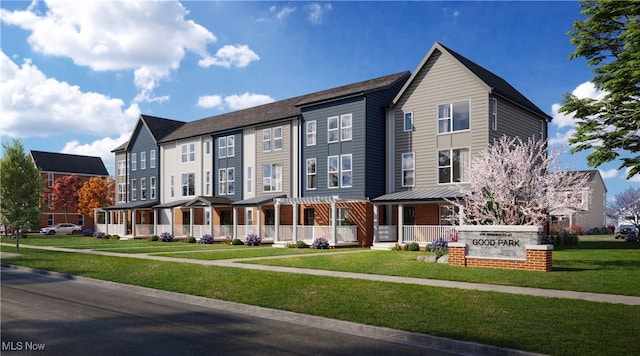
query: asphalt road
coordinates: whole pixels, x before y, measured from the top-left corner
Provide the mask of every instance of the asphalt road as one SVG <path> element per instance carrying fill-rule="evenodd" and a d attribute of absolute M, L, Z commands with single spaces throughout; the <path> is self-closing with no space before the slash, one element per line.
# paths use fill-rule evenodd
<path fill-rule="evenodd" d="M 183 302 L 175 298 L 160 297 L 142 294 L 135 291 L 12 269 L 1 268 L 1 333 L 2 355 L 131 355 L 426 355 L 450 354 L 421 346 L 333 331 L 328 327 L 315 327 L 305 318 L 291 322 Z"/>

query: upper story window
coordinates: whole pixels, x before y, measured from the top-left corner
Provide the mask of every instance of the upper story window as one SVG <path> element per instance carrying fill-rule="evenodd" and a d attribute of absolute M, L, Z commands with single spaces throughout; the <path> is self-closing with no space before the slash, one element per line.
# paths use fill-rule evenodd
<path fill-rule="evenodd" d="M 185 163 L 186 162 L 191 162 L 195 161 L 195 143 L 188 143 L 190 144 L 185 144 L 181 145 L 181 162 Z"/>
<path fill-rule="evenodd" d="M 151 177 L 150 180 L 150 199 L 154 200 L 155 198 L 156 200 L 156 177 Z"/>
<path fill-rule="evenodd" d="M 343 115 L 340 117 L 341 137 L 341 141 L 347 141 L 352 140 L 352 114 L 345 114 L 347 115 Z"/>
<path fill-rule="evenodd" d="M 265 129 L 264 128 L 262 137 L 263 143 L 263 152 L 270 152 L 271 150 L 271 129 Z"/>
<path fill-rule="evenodd" d="M 173 197 L 175 196 L 175 180 L 173 175 L 171 176 L 170 177 L 170 196 Z"/>
<path fill-rule="evenodd" d="M 195 162 L 195 143 L 190 143 L 189 146 L 189 161 L 193 162 L 194 160 Z"/>
<path fill-rule="evenodd" d="M 180 177 L 182 178 L 181 182 L 183 183 L 181 185 L 182 189 L 182 196 L 191 196 L 195 195 L 195 174 L 193 173 L 185 173 Z"/>
<path fill-rule="evenodd" d="M 211 141 L 210 139 L 206 139 L 204 142 L 205 150 L 205 154 L 207 154 L 207 155 L 211 153 Z"/>
<path fill-rule="evenodd" d="M 141 200 L 146 200 L 147 196 L 147 189 L 146 182 L 146 178 L 141 178 Z"/>
<path fill-rule="evenodd" d="M 235 168 L 227 168 L 225 169 L 219 169 L 219 195 L 231 195 L 235 194 Z"/>
<path fill-rule="evenodd" d="M 276 150 L 282 150 L 283 146 L 283 128 L 281 127 L 275 127 L 273 130 L 273 149 Z"/>
<path fill-rule="evenodd" d="M 140 153 L 140 169 L 146 169 L 146 151 L 144 151 Z"/>
<path fill-rule="evenodd" d="M 405 132 L 412 131 L 413 129 L 413 113 L 411 112 L 406 112 L 408 113 L 404 113 L 404 130 Z"/>
<path fill-rule="evenodd" d="M 248 193 L 252 193 L 253 189 L 253 167 L 249 166 L 248 168 L 247 166 L 247 191 Z"/>
<path fill-rule="evenodd" d="M 234 157 L 235 155 L 235 136 L 228 136 L 227 139 L 227 157 Z"/>
<path fill-rule="evenodd" d="M 328 120 L 328 143 L 332 143 L 340 141 L 339 140 L 339 128 L 338 124 L 339 120 L 339 117 L 335 116 L 336 117 L 329 117 Z"/>
<path fill-rule="evenodd" d="M 317 159 L 315 158 L 311 158 L 306 160 L 306 189 L 309 190 L 315 190 L 317 187 Z"/>
<path fill-rule="evenodd" d="M 443 133 L 467 130 L 469 129 L 469 100 L 438 105 L 438 133 Z"/>
<path fill-rule="evenodd" d="M 310 121 L 306 122 L 306 145 L 308 146 L 312 146 L 316 145 L 317 121 L 313 120 L 314 121 Z"/>
<path fill-rule="evenodd" d="M 47 174 L 48 180 L 47 178 L 48 183 L 48 187 L 53 187 L 54 185 L 54 173 L 49 173 Z M 120 161 L 123 162 L 125 161 Z"/>
<path fill-rule="evenodd" d="M 491 100 L 491 107 L 490 118 L 491 122 L 490 122 L 492 130 L 497 130 L 498 120 L 498 114 L 497 109 L 498 111 L 497 104 L 497 99 L 493 98 Z"/>
<path fill-rule="evenodd" d="M 545 123 L 543 120 L 540 120 L 539 129 L 539 133 L 540 139 L 544 139 L 544 135 Z"/>
<path fill-rule="evenodd" d="M 402 153 L 402 187 L 413 187 L 415 184 L 415 157 L 413 152 L 409 153 Z"/>
<path fill-rule="evenodd" d="M 186 144 L 182 144 L 184 145 L 181 145 L 181 162 L 183 163 L 188 162 L 188 147 Z"/>
<path fill-rule="evenodd" d="M 220 137 L 218 140 L 218 146 L 219 158 L 225 158 L 227 153 L 227 146 L 226 148 L 227 142 L 227 138 L 225 137 Z"/>
<path fill-rule="evenodd" d="M 136 171 L 137 169 L 137 153 L 132 153 L 131 165 L 131 169 L 132 171 Z"/>
<path fill-rule="evenodd" d="M 345 115 L 330 117 L 328 119 L 328 143 L 335 143 L 341 141 L 348 141 L 352 140 L 352 114 L 343 114 Z"/>
<path fill-rule="evenodd" d="M 271 191 L 273 192 L 282 191 L 282 166 L 279 164 L 264 164 L 263 167 L 263 191 L 267 192 Z"/>
<path fill-rule="evenodd" d="M 438 151 L 438 183 L 444 183 L 467 182 L 467 172 L 469 165 L 469 148 L 458 149 L 442 150 Z"/>
<path fill-rule="evenodd" d="M 155 150 L 150 150 L 150 168 L 155 168 L 156 166 L 156 150 L 154 149 Z"/>
<path fill-rule="evenodd" d="M 328 156 L 328 168 L 327 172 L 328 176 L 328 188 L 336 188 L 340 187 L 344 188 L 352 186 L 352 154 L 345 154 L 340 156 Z"/>
<path fill-rule="evenodd" d="M 118 163 L 118 176 L 124 176 L 126 171 L 125 168 L 126 165 L 125 160 L 119 160 Z"/>
<path fill-rule="evenodd" d="M 130 200 L 137 200 L 137 180 L 133 179 L 131 182 L 132 195 L 132 199 Z"/>
<path fill-rule="evenodd" d="M 352 187 L 352 154 L 346 154 L 341 156 L 341 187 Z"/>
<path fill-rule="evenodd" d="M 208 196 L 210 195 L 210 191 L 211 177 L 210 171 L 206 171 L 205 174 L 205 195 Z"/>
<path fill-rule="evenodd" d="M 118 186 L 118 202 L 126 202 L 126 187 L 125 183 L 119 183 Z"/>

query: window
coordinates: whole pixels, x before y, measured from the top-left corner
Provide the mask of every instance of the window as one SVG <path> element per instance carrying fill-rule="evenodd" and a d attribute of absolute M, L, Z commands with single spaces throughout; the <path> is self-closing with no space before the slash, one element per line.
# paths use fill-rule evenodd
<path fill-rule="evenodd" d="M 150 198 L 151 200 L 155 200 L 156 198 L 156 177 L 150 177 Z"/>
<path fill-rule="evenodd" d="M 54 224 L 54 215 L 52 214 L 48 214 L 47 217 L 47 225 L 49 226 L 53 226 Z"/>
<path fill-rule="evenodd" d="M 311 121 L 306 122 L 306 145 L 308 146 L 312 146 L 316 145 L 316 138 L 317 124 L 315 120 Z"/>
<path fill-rule="evenodd" d="M 352 154 L 346 154 L 341 156 L 341 187 L 352 187 Z"/>
<path fill-rule="evenodd" d="M 210 139 L 206 139 L 204 142 L 205 148 L 205 154 L 209 155 L 211 152 L 211 141 Z"/>
<path fill-rule="evenodd" d="M 181 162 L 183 163 L 188 162 L 188 147 L 186 144 L 182 144 L 184 145 L 181 145 Z"/>
<path fill-rule="evenodd" d="M 253 167 L 247 167 L 247 191 L 248 193 L 252 193 L 253 189 Z"/>
<path fill-rule="evenodd" d="M 227 139 L 227 157 L 234 157 L 235 155 L 235 137 L 233 136 L 228 136 Z"/>
<path fill-rule="evenodd" d="M 270 191 L 282 191 L 282 166 L 279 164 L 264 164 L 263 167 L 263 191 L 267 192 Z"/>
<path fill-rule="evenodd" d="M 53 187 L 54 185 L 54 173 L 48 173 L 48 187 Z M 124 161 L 120 161 L 123 162 L 124 164 Z"/>
<path fill-rule="evenodd" d="M 221 195 L 225 195 L 227 194 L 226 173 L 226 169 L 219 169 L 219 175 L 218 173 L 219 183 L 219 187 L 218 194 Z"/>
<path fill-rule="evenodd" d="M 341 127 L 341 141 L 348 141 L 352 139 L 352 114 L 345 114 L 340 117 Z"/>
<path fill-rule="evenodd" d="M 317 187 L 317 180 L 316 182 L 317 174 L 317 160 L 316 158 L 306 159 L 306 189 L 311 190 L 315 190 Z"/>
<path fill-rule="evenodd" d="M 337 221 L 336 219 L 337 226 L 351 225 L 351 223 L 349 219 L 349 207 L 338 207 L 336 208 L 337 216 Z M 329 208 L 329 222 L 333 221 L 333 209 Z"/>
<path fill-rule="evenodd" d="M 233 168 L 227 168 L 227 194 L 231 195 L 235 194 L 235 184 L 234 186 L 235 180 L 235 169 Z"/>
<path fill-rule="evenodd" d="M 454 131 L 469 130 L 469 101 L 462 101 L 451 103 L 438 105 L 438 133 L 445 133 Z"/>
<path fill-rule="evenodd" d="M 263 132 L 263 152 L 267 152 L 271 151 L 271 130 L 269 129 L 264 129 Z"/>
<path fill-rule="evenodd" d="M 132 171 L 136 171 L 137 169 L 137 153 L 132 153 L 131 168 Z"/>
<path fill-rule="evenodd" d="M 338 142 L 339 140 L 339 131 L 338 122 L 339 118 L 337 116 L 335 117 L 329 117 L 328 120 L 328 142 L 331 143 Z"/>
<path fill-rule="evenodd" d="M 337 156 L 329 156 L 328 159 L 328 188 L 337 188 L 339 185 L 339 170 L 338 161 L 339 157 Z"/>
<path fill-rule="evenodd" d="M 150 150 L 150 168 L 155 168 L 156 166 L 156 150 Z"/>
<path fill-rule="evenodd" d="M 170 176 L 170 196 L 173 197 L 175 196 L 175 181 L 174 176 Z"/>
<path fill-rule="evenodd" d="M 251 226 L 253 225 L 253 212 L 252 208 L 245 208 L 246 224 L 246 225 Z"/>
<path fill-rule="evenodd" d="M 402 153 L 402 187 L 413 187 L 415 184 L 415 162 L 414 153 Z"/>
<path fill-rule="evenodd" d="M 544 139 L 544 134 L 545 122 L 541 120 L 540 122 L 539 129 L 539 133 L 540 139 Z"/>
<path fill-rule="evenodd" d="M 226 137 L 221 137 L 218 139 L 219 145 L 218 143 L 219 158 L 225 158 L 227 153 L 226 145 L 227 139 L 226 141 Z"/>
<path fill-rule="evenodd" d="M 406 112 L 408 113 L 404 113 L 404 130 L 405 132 L 412 131 L 413 129 L 413 113 L 411 112 Z"/>
<path fill-rule="evenodd" d="M 193 173 L 185 173 L 181 175 L 182 179 L 182 196 L 191 196 L 195 195 L 195 174 Z"/>
<path fill-rule="evenodd" d="M 467 171 L 469 163 L 469 149 L 463 149 L 441 150 L 438 153 L 438 183 L 442 183 L 467 182 Z"/>
<path fill-rule="evenodd" d="M 137 200 L 137 180 L 133 179 L 131 182 L 132 188 L 131 186 L 132 192 L 132 200 Z"/>
<path fill-rule="evenodd" d="M 140 153 L 140 169 L 146 169 L 146 151 L 144 151 Z"/>
<path fill-rule="evenodd" d="M 451 205 L 440 205 L 439 210 L 439 225 L 459 225 L 459 207 Z"/>
<path fill-rule="evenodd" d="M 274 133 L 273 134 L 273 149 L 276 150 L 282 150 L 283 146 L 283 128 L 281 127 L 277 127 L 273 129 Z"/>
<path fill-rule="evenodd" d="M 497 114 L 498 116 L 497 109 L 497 99 L 493 98 L 491 100 L 491 111 L 490 115 L 491 125 L 492 130 L 497 130 L 498 119 Z"/>
<path fill-rule="evenodd" d="M 141 200 L 146 200 L 147 196 L 147 189 L 146 182 L 146 178 L 141 178 Z"/>
<path fill-rule="evenodd" d="M 126 171 L 125 166 L 126 168 L 126 165 L 125 160 L 121 160 L 119 161 L 118 162 L 118 176 L 124 176 Z"/>
<path fill-rule="evenodd" d="M 84 215 L 78 215 L 78 225 L 83 226 L 85 224 L 84 219 Z"/>
<path fill-rule="evenodd" d="M 190 143 L 189 146 L 189 161 L 193 162 L 194 160 L 195 162 L 195 143 Z"/>
<path fill-rule="evenodd" d="M 124 183 L 119 183 L 118 186 L 118 202 L 125 202 L 126 200 L 126 187 Z"/>
<path fill-rule="evenodd" d="M 205 174 L 205 194 L 206 196 L 210 195 L 210 181 L 211 177 L 210 176 L 210 171 L 206 171 Z"/>
<path fill-rule="evenodd" d="M 53 204 L 54 195 L 53 193 L 49 193 L 48 196 L 48 200 L 47 204 L 49 208 L 51 208 Z"/>

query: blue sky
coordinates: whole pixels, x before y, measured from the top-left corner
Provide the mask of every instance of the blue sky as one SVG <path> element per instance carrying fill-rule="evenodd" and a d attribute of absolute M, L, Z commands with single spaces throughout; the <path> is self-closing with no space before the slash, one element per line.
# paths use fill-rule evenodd
<path fill-rule="evenodd" d="M 127 140 L 140 113 L 185 121 L 191 121 L 230 111 L 407 70 L 413 71 L 434 43 L 438 41 L 507 80 L 544 111 L 554 117 L 549 134 L 551 144 L 569 151 L 565 144 L 574 127 L 573 119 L 556 113 L 564 93 L 572 92 L 582 97 L 601 96 L 588 81 L 594 76 L 584 59 L 567 60 L 573 48 L 566 33 L 581 15 L 578 2 L 524 2 L 520 1 L 476 2 L 390 2 L 325 2 L 129 1 L 79 1 L 4 1 L 0 3 L 1 42 L 0 65 L 0 128 L 2 143 L 17 136 L 27 149 L 100 156 L 113 174 L 113 148 Z M 617 170 L 619 161 L 599 166 L 609 192 L 608 199 L 626 188 L 640 186 L 640 177 L 628 182 L 625 172 Z M 584 154 L 566 154 L 562 158 L 572 169 L 588 169 Z"/>

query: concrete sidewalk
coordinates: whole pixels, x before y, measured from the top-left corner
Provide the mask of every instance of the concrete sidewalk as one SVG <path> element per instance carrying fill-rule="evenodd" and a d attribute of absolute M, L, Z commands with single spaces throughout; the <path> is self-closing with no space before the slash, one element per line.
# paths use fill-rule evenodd
<path fill-rule="evenodd" d="M 640 297 L 608 294 L 546 289 L 488 284 L 451 281 L 382 275 L 324 270 L 298 268 L 252 264 L 238 262 L 248 262 L 255 260 L 274 258 L 286 258 L 287 256 L 266 257 L 220 260 L 200 260 L 174 257 L 158 256 L 146 253 L 140 254 L 133 254 L 102 251 L 73 249 L 43 246 L 22 246 L 28 248 L 64 252 L 80 253 L 109 256 L 195 264 L 249 269 L 278 272 L 293 273 L 321 276 L 356 279 L 395 283 L 413 284 L 427 286 L 496 292 L 546 297 L 584 300 L 586 301 L 632 305 L 640 305 Z M 344 251 L 343 253 L 356 253 L 356 251 Z M 2 242 L 3 246 L 14 246 Z M 2 253 L 1 257 L 5 258 L 6 253 Z M 298 257 L 311 255 L 293 255 Z"/>

